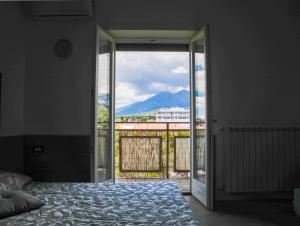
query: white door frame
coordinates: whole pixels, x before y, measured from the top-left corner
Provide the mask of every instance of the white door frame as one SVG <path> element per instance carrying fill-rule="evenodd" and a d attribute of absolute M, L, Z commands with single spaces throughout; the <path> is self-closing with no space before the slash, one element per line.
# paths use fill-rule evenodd
<path fill-rule="evenodd" d="M 192 38 L 189 43 L 190 51 L 190 92 L 191 114 L 191 131 L 190 129 L 191 137 L 190 153 L 191 155 L 190 183 L 191 191 L 192 195 L 202 203 L 209 209 L 213 209 L 214 198 L 213 195 L 214 194 L 213 189 L 214 189 L 213 182 L 214 163 L 213 161 L 214 157 L 212 139 L 212 109 L 211 86 L 211 76 L 209 68 L 209 62 L 208 29 L 208 25 L 206 25 L 196 34 Z M 194 100 L 195 86 L 195 78 L 194 80 L 195 73 L 193 51 L 193 42 L 197 40 L 202 36 L 204 31 L 204 36 L 205 44 L 204 42 L 205 54 L 205 79 L 206 91 L 205 95 L 206 101 L 206 128 L 205 132 L 206 136 L 205 145 L 206 151 L 205 149 L 206 154 L 205 165 L 206 169 L 205 186 L 199 181 L 194 178 L 194 155 L 194 149 L 196 145 L 195 135 L 195 125 L 194 121 L 195 115 L 195 104 Z"/>
<path fill-rule="evenodd" d="M 98 160 L 98 141 L 96 137 L 98 133 L 97 128 L 97 103 L 98 99 L 97 95 L 98 85 L 98 61 L 99 41 L 100 35 L 108 40 L 112 43 L 111 69 L 111 76 L 109 81 L 110 91 L 110 98 L 109 100 L 110 104 L 109 108 L 111 132 L 110 133 L 111 141 L 110 139 L 111 144 L 110 146 L 112 151 L 111 156 L 110 162 L 111 162 L 109 171 L 110 173 L 110 180 L 113 181 L 115 180 L 114 164 L 114 135 L 115 107 L 115 55 L 116 45 L 114 39 L 110 34 L 96 24 L 95 32 L 96 30 L 95 39 L 95 55 L 93 55 L 94 61 L 93 65 L 94 71 L 92 78 L 92 87 L 91 91 L 92 101 L 91 106 L 92 104 L 91 118 L 92 116 L 91 135 L 91 143 L 90 148 L 91 158 L 91 173 L 90 177 L 92 182 L 97 182 L 98 174 L 97 170 Z"/>
<path fill-rule="evenodd" d="M 206 190 L 206 196 L 205 198 L 197 196 L 198 191 L 192 188 L 197 188 L 197 186 L 192 186 L 196 183 L 200 189 L 202 185 L 198 181 L 193 179 L 193 148 L 195 147 L 194 115 L 195 117 L 194 106 L 194 101 L 193 97 L 194 91 L 194 74 L 192 51 L 192 42 L 198 39 L 201 34 L 199 32 L 193 36 L 189 43 L 190 51 L 190 92 L 191 114 L 191 127 L 190 131 L 191 135 L 190 149 L 191 159 L 191 170 L 190 168 L 191 176 L 190 183 L 191 193 L 205 205 L 208 209 L 213 209 L 214 197 L 214 191 L 213 193 L 214 185 L 214 153 L 212 141 L 212 115 L 211 78 L 209 63 L 209 44 L 208 40 L 209 36 L 209 32 L 208 25 L 203 27 L 205 35 L 205 51 L 206 85 Z M 97 25 L 95 39 L 95 51 L 95 62 L 93 66 L 94 70 L 94 75 L 92 79 L 92 123 L 91 146 L 91 181 L 96 182 L 97 178 L 97 146 L 95 137 L 97 130 L 95 114 L 96 116 L 96 92 L 97 88 L 98 56 L 98 49 L 99 45 L 98 40 L 100 33 L 113 43 L 112 64 L 113 62 L 112 71 L 113 75 L 110 81 L 112 98 L 111 102 L 110 111 L 112 114 L 111 124 L 112 128 L 111 133 L 112 162 L 111 166 L 112 180 L 115 181 L 114 158 L 114 137 L 115 125 L 114 121 L 115 119 L 114 115 L 115 105 L 114 101 L 115 93 L 115 56 L 116 44 L 114 38 L 107 32 L 98 26 Z"/>

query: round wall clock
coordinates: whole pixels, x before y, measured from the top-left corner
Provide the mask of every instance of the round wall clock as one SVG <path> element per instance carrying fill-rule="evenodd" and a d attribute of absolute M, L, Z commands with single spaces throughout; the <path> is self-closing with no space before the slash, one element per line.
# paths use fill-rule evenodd
<path fill-rule="evenodd" d="M 55 50 L 56 55 L 60 56 L 58 57 L 66 58 L 70 56 L 72 52 L 73 48 L 72 44 L 69 40 L 65 39 L 61 39 L 56 42 L 54 50 Z"/>

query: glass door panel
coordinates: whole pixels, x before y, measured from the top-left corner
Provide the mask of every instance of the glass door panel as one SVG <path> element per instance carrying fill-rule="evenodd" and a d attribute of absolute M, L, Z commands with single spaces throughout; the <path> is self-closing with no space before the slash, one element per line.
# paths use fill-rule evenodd
<path fill-rule="evenodd" d="M 208 140 L 207 113 L 207 95 L 206 88 L 207 84 L 206 80 L 205 43 L 205 29 L 203 29 L 193 37 L 190 43 L 190 55 L 191 77 L 191 95 L 192 129 L 191 143 L 193 144 L 191 154 L 192 161 L 191 178 L 192 188 L 191 190 L 193 195 L 206 206 L 208 206 L 208 176 L 207 172 L 208 168 L 208 157 L 207 153 L 209 149 L 208 144 L 209 144 Z"/>
<path fill-rule="evenodd" d="M 96 102 L 95 107 L 96 117 L 95 121 L 96 125 L 95 138 L 95 155 L 96 181 L 100 182 L 113 179 L 113 138 L 114 112 L 113 108 L 114 104 L 114 50 L 115 52 L 114 42 L 110 35 L 100 28 L 97 28 L 97 63 L 96 90 L 95 94 L 96 98 Z"/>

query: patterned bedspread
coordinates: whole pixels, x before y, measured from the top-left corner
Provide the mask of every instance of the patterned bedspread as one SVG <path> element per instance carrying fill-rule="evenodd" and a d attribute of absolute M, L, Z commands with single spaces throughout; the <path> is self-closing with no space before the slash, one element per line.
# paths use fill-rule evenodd
<path fill-rule="evenodd" d="M 106 183 L 33 183 L 27 186 L 25 191 L 37 197 L 46 203 L 42 208 L 12 217 L 7 218 L 0 220 L 0 225 L 17 225 L 23 226 L 32 225 L 37 226 L 42 225 L 44 226 L 61 225 L 67 226 L 94 225 L 178 225 L 182 226 L 187 225 L 198 225 L 198 223 L 192 216 L 192 212 L 176 184 L 167 182 L 160 182 L 156 183 L 126 183 L 122 184 Z"/>

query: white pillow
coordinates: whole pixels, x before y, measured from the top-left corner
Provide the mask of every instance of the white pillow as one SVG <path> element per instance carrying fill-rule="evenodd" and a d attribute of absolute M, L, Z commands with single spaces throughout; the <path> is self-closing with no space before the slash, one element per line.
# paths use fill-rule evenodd
<path fill-rule="evenodd" d="M 0 191 L 11 191 L 23 189 L 26 185 L 32 182 L 32 178 L 22 174 L 5 171 L 0 171 Z"/>

